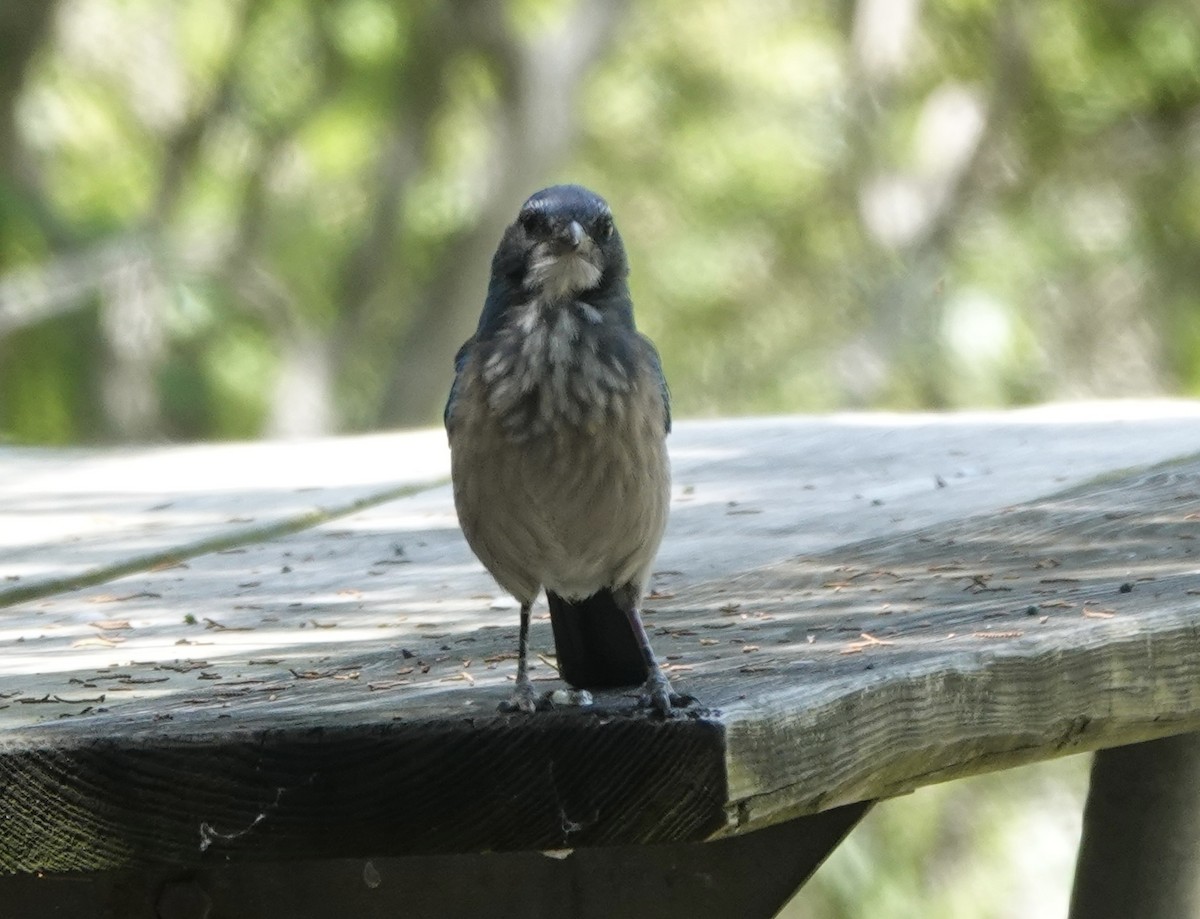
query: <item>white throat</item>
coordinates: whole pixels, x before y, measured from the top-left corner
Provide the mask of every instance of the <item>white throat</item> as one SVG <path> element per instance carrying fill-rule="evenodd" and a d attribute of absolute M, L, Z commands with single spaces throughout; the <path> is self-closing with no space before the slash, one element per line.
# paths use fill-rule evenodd
<path fill-rule="evenodd" d="M 602 272 L 587 256 L 584 249 L 557 255 L 540 246 L 534 253 L 529 267 L 527 285 L 530 290 L 540 291 L 540 299 L 548 303 L 555 303 L 572 298 L 579 293 L 593 288 L 599 283 Z"/>

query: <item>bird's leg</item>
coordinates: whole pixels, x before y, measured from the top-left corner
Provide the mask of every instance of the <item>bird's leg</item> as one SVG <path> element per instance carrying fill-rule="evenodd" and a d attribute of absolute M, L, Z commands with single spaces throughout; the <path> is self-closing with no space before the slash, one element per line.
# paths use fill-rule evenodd
<path fill-rule="evenodd" d="M 673 707 L 684 707 L 696 700 L 691 696 L 674 692 L 669 681 L 657 661 L 650 645 L 649 639 L 636 604 L 629 604 L 626 608 L 626 615 L 642 653 L 649 675 L 641 691 L 638 701 L 639 707 L 651 707 L 664 717 L 669 717 Z"/>
<path fill-rule="evenodd" d="M 529 678 L 527 667 L 531 603 L 526 602 L 521 604 L 516 685 L 511 698 L 500 705 L 500 710 L 504 712 L 520 711 L 530 713 L 536 712 L 537 702 L 536 693 Z"/>

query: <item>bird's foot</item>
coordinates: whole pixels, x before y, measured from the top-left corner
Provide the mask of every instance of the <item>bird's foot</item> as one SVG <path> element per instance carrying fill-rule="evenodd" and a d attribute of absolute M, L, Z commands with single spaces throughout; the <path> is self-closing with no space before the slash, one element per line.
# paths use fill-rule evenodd
<path fill-rule="evenodd" d="M 684 708 L 696 702 L 696 698 L 688 694 L 675 693 L 669 681 L 659 668 L 655 668 L 639 692 L 637 704 L 639 708 L 650 708 L 663 717 L 671 717 L 674 709 Z"/>
<path fill-rule="evenodd" d="M 538 696 L 530 680 L 527 677 L 523 679 L 518 678 L 517 684 L 510 698 L 499 705 L 499 712 L 506 713 L 522 712 L 530 714 L 534 713 L 538 707 Z"/>

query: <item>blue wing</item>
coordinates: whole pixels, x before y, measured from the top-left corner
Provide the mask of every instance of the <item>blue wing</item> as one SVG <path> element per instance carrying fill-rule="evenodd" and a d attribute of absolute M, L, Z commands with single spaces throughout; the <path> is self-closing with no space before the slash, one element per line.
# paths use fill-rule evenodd
<path fill-rule="evenodd" d="M 459 349 L 454 358 L 455 376 L 449 392 L 443 415 L 443 421 L 448 430 L 454 406 L 458 395 L 461 378 L 469 355 L 471 345 L 474 341 L 474 337 L 463 344 Z"/>
<path fill-rule="evenodd" d="M 652 371 L 657 377 L 663 402 L 665 418 L 665 432 L 670 433 L 672 425 L 670 390 L 661 366 L 661 360 L 657 350 L 647 337 L 641 336 L 646 344 Z"/>

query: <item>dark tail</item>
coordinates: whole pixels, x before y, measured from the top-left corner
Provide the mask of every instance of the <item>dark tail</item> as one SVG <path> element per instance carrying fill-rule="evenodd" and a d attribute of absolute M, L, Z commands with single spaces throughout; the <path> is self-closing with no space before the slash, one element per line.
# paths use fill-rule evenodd
<path fill-rule="evenodd" d="M 648 672 L 642 652 L 626 614 L 616 602 L 611 591 L 606 588 L 583 600 L 568 601 L 548 590 L 547 595 L 556 647 L 557 661 L 562 678 L 576 688 L 601 688 L 639 685 L 647 679 Z"/>

